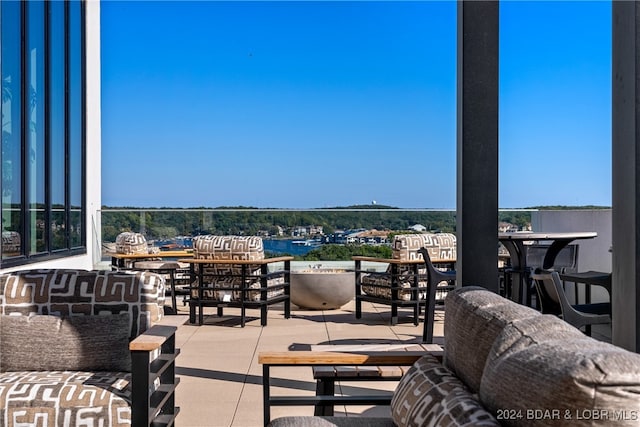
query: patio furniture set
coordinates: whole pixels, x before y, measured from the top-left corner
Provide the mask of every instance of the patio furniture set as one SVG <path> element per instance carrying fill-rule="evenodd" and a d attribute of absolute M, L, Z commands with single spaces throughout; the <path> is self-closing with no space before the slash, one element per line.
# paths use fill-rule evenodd
<path fill-rule="evenodd" d="M 41 269 L 0 274 L 0 426 L 62 426 L 85 425 L 122 426 L 172 425 L 179 410 L 175 405 L 175 360 L 179 353 L 175 346 L 175 327 L 156 325 L 162 317 L 165 297 L 165 279 L 158 274 L 145 272 L 126 273 L 114 271 L 54 270 Z"/>

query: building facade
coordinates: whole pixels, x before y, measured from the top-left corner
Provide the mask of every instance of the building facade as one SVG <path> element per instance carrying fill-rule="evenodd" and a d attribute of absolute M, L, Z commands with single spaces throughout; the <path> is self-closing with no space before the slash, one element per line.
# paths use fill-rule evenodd
<path fill-rule="evenodd" d="M 99 254 L 100 162 L 100 1 L 33 1 L 0 2 L 0 65 L 2 80 L 2 101 L 0 107 L 2 118 L 1 182 L 2 200 L 2 239 L 0 266 L 1 270 L 48 267 L 73 268 L 92 268 Z"/>

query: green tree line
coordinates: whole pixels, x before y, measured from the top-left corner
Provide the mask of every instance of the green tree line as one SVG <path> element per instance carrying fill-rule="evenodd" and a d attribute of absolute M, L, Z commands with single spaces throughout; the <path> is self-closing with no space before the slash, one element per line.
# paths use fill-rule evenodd
<path fill-rule="evenodd" d="M 325 235 L 329 235 L 338 230 L 371 229 L 395 231 L 406 230 L 416 224 L 422 224 L 429 232 L 455 232 L 456 224 L 455 211 L 431 211 L 403 210 L 387 206 L 373 205 L 340 208 L 311 210 L 264 209 L 240 207 L 232 208 L 228 207 L 211 209 L 151 209 L 129 208 L 103 208 L 101 218 L 103 242 L 113 242 L 118 234 L 124 231 L 143 232 L 148 239 L 168 239 L 178 236 L 192 236 L 204 234 L 247 235 L 260 235 L 277 236 L 280 229 L 288 231 L 297 226 L 322 226 Z M 530 211 L 507 211 L 500 213 L 500 221 L 510 222 L 522 228 L 530 223 Z"/>

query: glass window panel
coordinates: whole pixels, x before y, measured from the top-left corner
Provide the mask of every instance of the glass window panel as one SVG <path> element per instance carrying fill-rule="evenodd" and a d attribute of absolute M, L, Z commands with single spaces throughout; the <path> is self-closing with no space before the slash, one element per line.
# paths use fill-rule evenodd
<path fill-rule="evenodd" d="M 26 111 L 27 125 L 27 174 L 28 216 L 30 235 L 27 243 L 30 253 L 36 253 L 43 252 L 46 248 L 46 243 L 44 231 L 45 183 L 46 162 L 45 153 L 45 127 L 44 114 L 45 108 L 44 61 L 45 57 L 44 46 L 44 1 L 28 1 L 27 6 L 27 56 L 26 60 L 27 68 L 26 81 L 28 101 Z"/>
<path fill-rule="evenodd" d="M 70 228 L 69 232 L 70 244 L 71 248 L 77 247 L 84 246 L 83 239 L 83 233 L 84 231 L 83 226 L 84 222 L 83 220 L 84 216 L 81 210 L 71 210 L 69 215 L 70 219 Z"/>
<path fill-rule="evenodd" d="M 0 64 L 2 71 L 2 98 L 1 102 L 2 130 L 2 150 L 1 154 L 2 164 L 2 258 L 9 258 L 21 254 L 22 226 L 21 205 L 22 201 L 21 182 L 22 167 L 21 154 L 21 119 L 22 115 L 21 90 L 21 58 L 20 54 L 21 24 L 20 16 L 21 2 L 1 2 L 0 7 L 0 37 L 1 45 Z"/>
<path fill-rule="evenodd" d="M 82 187 L 83 180 L 82 176 L 83 132 L 83 69 L 82 64 L 83 56 L 81 2 L 72 0 L 69 4 L 69 44 L 70 48 L 69 57 L 69 153 L 70 202 L 72 209 L 79 209 L 82 205 Z"/>
<path fill-rule="evenodd" d="M 49 9 L 49 93 L 48 112 L 49 122 L 50 174 L 49 178 L 50 200 L 52 212 L 50 225 L 51 237 L 51 250 L 63 249 L 68 246 L 65 237 L 65 219 L 64 210 L 66 202 L 66 184 L 65 180 L 66 174 L 65 154 L 66 150 L 65 141 L 65 26 L 65 2 L 55 1 L 48 3 Z"/>

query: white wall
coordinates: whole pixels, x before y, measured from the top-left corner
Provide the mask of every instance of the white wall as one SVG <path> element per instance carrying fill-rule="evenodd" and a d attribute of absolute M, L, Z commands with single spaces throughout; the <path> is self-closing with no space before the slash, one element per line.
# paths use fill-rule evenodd
<path fill-rule="evenodd" d="M 87 142 L 87 174 L 86 178 L 87 192 L 87 253 L 88 259 L 84 260 L 85 268 L 91 268 L 99 262 L 101 257 L 101 228 L 100 219 L 101 199 L 101 80 L 100 21 L 100 0 L 91 0 L 86 2 L 86 41 L 87 101 L 86 108 L 87 126 L 86 130 Z"/>

